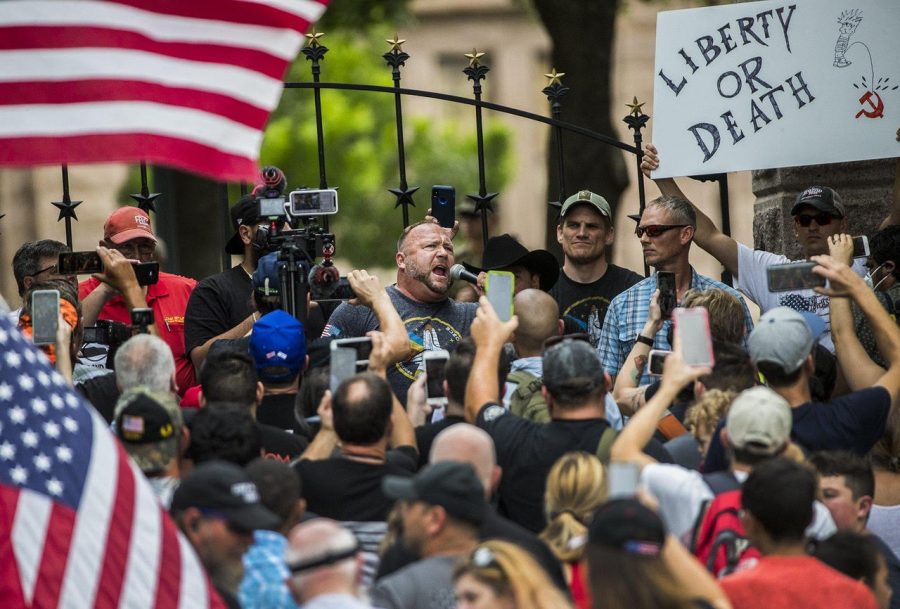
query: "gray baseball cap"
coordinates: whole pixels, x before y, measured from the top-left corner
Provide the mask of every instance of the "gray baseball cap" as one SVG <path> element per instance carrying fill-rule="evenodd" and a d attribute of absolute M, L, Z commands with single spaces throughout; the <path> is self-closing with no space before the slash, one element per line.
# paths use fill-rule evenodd
<path fill-rule="evenodd" d="M 748 337 L 748 350 L 753 363 L 766 362 L 777 364 L 788 374 L 796 371 L 811 352 L 815 342 L 825 328 L 825 324 L 814 314 L 804 314 L 788 307 L 783 306 L 772 309 L 761 316 L 758 323 Z"/>
<path fill-rule="evenodd" d="M 570 208 L 579 204 L 587 204 L 591 205 L 602 215 L 611 220 L 611 209 L 609 204 L 603 197 L 588 190 L 581 190 L 566 199 L 560 211 L 560 216 L 564 217 Z"/>
<path fill-rule="evenodd" d="M 596 351 L 589 343 L 582 340 L 566 339 L 546 350 L 543 355 L 543 383 L 551 393 L 564 388 L 571 390 L 588 392 L 605 384 L 604 375 L 600 360 Z"/>
<path fill-rule="evenodd" d="M 759 386 L 742 391 L 732 403 L 727 414 L 726 427 L 730 444 L 737 449 L 747 450 L 760 454 L 774 454 L 789 440 L 792 426 L 792 418 L 791 409 L 787 401 L 768 387 Z"/>

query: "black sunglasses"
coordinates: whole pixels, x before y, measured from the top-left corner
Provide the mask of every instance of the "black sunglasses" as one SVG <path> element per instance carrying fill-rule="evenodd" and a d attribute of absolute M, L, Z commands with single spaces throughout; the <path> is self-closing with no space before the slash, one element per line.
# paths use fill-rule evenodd
<path fill-rule="evenodd" d="M 677 225 L 659 225 L 637 226 L 635 229 L 635 235 L 640 238 L 646 233 L 651 238 L 657 237 L 672 229 L 685 227 L 690 225 L 682 224 Z"/>
<path fill-rule="evenodd" d="M 26 276 L 33 277 L 49 271 L 53 274 L 57 274 L 57 264 L 54 264 L 39 270 L 33 273 Z"/>
<path fill-rule="evenodd" d="M 830 225 L 835 218 L 830 214 L 823 212 L 815 215 L 799 215 L 795 216 L 795 220 L 801 227 L 809 227 L 814 219 L 818 227 Z"/>

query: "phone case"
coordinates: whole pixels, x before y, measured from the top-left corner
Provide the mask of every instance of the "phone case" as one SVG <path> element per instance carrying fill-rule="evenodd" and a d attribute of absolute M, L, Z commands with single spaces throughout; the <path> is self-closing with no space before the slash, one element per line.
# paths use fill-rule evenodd
<path fill-rule="evenodd" d="M 824 287 L 826 282 L 824 277 L 812 273 L 812 269 L 817 265 L 813 262 L 799 262 L 786 264 L 770 265 L 766 268 L 768 291 L 777 292 Z"/>
<path fill-rule="evenodd" d="M 503 311 L 495 310 L 498 315 L 502 320 L 507 321 L 511 318 L 514 313 L 513 299 L 515 292 L 515 275 L 507 271 L 496 271 L 492 270 L 487 273 L 485 281 L 485 293 L 490 301 L 491 299 L 491 277 L 507 276 L 510 288 L 509 293 L 509 305 L 508 310 Z M 492 307 L 495 302 L 491 301 Z"/>
<path fill-rule="evenodd" d="M 704 349 L 706 356 L 706 362 L 693 362 L 685 361 L 688 365 L 697 366 L 714 366 L 715 361 L 710 328 L 708 310 L 702 307 L 697 307 L 693 308 L 676 308 L 673 312 L 674 335 L 679 336 L 683 346 L 684 341 L 689 340 L 694 341 L 702 337 L 691 336 L 682 336 L 680 333 L 683 328 L 681 318 L 686 315 L 701 316 L 703 323 L 703 330 L 704 334 L 703 338 L 705 342 Z M 682 355 L 684 355 L 684 350 L 682 346 Z"/>

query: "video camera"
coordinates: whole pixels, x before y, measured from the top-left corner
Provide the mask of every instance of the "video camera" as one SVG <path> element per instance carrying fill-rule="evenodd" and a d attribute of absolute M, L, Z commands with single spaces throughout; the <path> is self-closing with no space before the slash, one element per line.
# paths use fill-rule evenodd
<path fill-rule="evenodd" d="M 135 335 L 149 333 L 149 327 L 155 323 L 153 310 L 148 308 L 134 308 L 131 313 L 131 325 L 111 320 L 96 320 L 96 326 L 84 327 L 83 343 L 97 343 L 109 346 L 107 354 L 106 367 L 114 370 L 114 361 L 116 352 L 121 345 Z"/>
<path fill-rule="evenodd" d="M 282 293 L 282 308 L 303 323 L 307 324 L 307 293 L 315 301 L 347 299 L 355 297 L 346 279 L 341 278 L 332 260 L 336 250 L 335 236 L 318 224 L 321 216 L 337 214 L 338 208 L 337 189 L 298 189 L 285 194 L 287 181 L 282 171 L 273 165 L 262 168 L 263 183 L 255 188 L 253 193 L 257 200 L 258 216 L 262 222 L 255 235 L 253 245 L 256 250 L 263 253 L 278 252 L 278 260 L 285 263 L 279 270 Z M 315 265 L 315 259 L 321 257 L 324 261 Z"/>

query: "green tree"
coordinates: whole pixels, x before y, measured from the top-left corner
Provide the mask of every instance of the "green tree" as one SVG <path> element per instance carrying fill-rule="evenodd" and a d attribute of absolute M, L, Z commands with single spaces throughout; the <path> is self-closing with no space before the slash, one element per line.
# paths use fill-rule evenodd
<path fill-rule="evenodd" d="M 339 213 L 332 217 L 330 227 L 337 236 L 338 255 L 360 266 L 388 266 L 395 251 L 395 240 L 402 228 L 402 213 L 394 207 L 396 198 L 386 190 L 399 184 L 396 132 L 393 96 L 381 93 L 334 90 L 322 90 L 322 99 L 327 181 L 330 187 L 339 187 Z M 421 186 L 415 197 L 416 207 L 409 210 L 411 220 L 421 219 L 430 204 L 430 190 L 432 184 L 449 184 L 456 187 L 458 201 L 467 193 L 476 192 L 478 184 L 475 126 L 448 122 L 437 124 L 425 117 L 415 117 L 404 111 L 404 126 L 408 184 Z M 284 170 L 291 188 L 299 186 L 318 187 L 319 181 L 314 100 L 310 90 L 287 89 L 266 130 L 261 155 L 262 163 L 275 165 Z M 348 30 L 331 30 L 323 41 L 330 49 L 321 65 L 323 81 L 391 85 L 390 70 L 381 58 L 387 31 L 376 26 L 363 36 Z M 513 163 L 509 130 L 495 122 L 488 122 L 485 131 L 485 154 L 489 164 L 492 187 L 501 188 L 508 181 Z M 302 54 L 291 68 L 286 81 L 311 81 L 309 64 Z"/>

